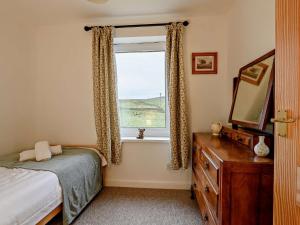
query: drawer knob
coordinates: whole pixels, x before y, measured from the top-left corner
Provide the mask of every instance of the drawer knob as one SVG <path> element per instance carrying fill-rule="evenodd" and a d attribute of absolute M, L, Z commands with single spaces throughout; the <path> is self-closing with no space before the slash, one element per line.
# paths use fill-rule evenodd
<path fill-rule="evenodd" d="M 204 169 L 208 170 L 209 168 L 209 164 L 210 163 L 206 162 L 204 164 Z"/>
<path fill-rule="evenodd" d="M 207 193 L 209 193 L 209 187 L 207 186 L 205 186 L 204 191 Z"/>
<path fill-rule="evenodd" d="M 209 220 L 207 213 L 206 215 L 205 213 L 203 220 L 206 222 Z"/>

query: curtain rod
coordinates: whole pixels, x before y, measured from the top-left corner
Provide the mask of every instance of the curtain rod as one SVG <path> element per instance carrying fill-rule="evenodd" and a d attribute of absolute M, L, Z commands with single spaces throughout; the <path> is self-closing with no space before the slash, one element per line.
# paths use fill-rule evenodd
<path fill-rule="evenodd" d="M 160 26 L 164 26 L 172 24 L 171 22 L 167 23 L 163 23 L 149 24 L 142 24 L 126 25 L 120 25 L 112 26 L 115 28 L 125 28 L 142 27 L 151 27 Z M 89 31 L 94 27 L 104 27 L 102 26 L 85 26 L 84 29 L 85 31 Z M 189 22 L 188 21 L 184 21 L 183 24 L 184 26 L 188 26 L 189 24 Z"/>

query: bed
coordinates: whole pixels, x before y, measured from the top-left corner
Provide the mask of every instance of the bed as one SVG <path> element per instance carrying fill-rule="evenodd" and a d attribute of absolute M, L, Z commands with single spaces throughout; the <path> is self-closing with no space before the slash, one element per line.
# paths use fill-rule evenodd
<path fill-rule="evenodd" d="M 95 149 L 74 147 L 63 148 L 63 154 L 58 156 L 54 156 L 51 160 L 42 162 L 30 161 L 24 162 L 18 162 L 18 154 L 13 154 L 0 158 L 0 225 L 30 225 L 34 224 L 43 225 L 50 221 L 52 218 L 62 211 L 63 215 L 63 224 L 71 224 L 77 216 L 102 188 L 102 167 L 101 156 Z"/>

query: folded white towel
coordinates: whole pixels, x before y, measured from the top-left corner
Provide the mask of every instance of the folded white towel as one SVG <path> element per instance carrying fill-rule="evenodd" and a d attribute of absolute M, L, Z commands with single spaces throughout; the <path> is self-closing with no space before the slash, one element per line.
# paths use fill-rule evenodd
<path fill-rule="evenodd" d="M 62 146 L 61 145 L 57 145 L 55 146 L 50 146 L 50 149 L 52 156 L 55 155 L 63 154 L 62 153 Z"/>
<path fill-rule="evenodd" d="M 19 161 L 24 162 L 22 161 L 34 160 L 36 159 L 35 150 L 33 149 L 31 150 L 26 150 L 21 152 L 20 155 Z"/>
<path fill-rule="evenodd" d="M 36 161 L 39 161 L 51 159 L 51 153 L 49 145 L 50 144 L 46 141 L 40 141 L 35 144 L 35 149 Z"/>

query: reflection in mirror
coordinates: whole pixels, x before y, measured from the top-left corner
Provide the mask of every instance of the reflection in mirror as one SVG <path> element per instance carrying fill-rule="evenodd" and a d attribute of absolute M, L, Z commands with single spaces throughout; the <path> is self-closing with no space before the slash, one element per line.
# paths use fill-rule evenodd
<path fill-rule="evenodd" d="M 241 123 L 245 126 L 249 125 L 249 127 L 256 128 L 261 128 L 266 113 L 265 109 L 268 99 L 268 94 L 270 94 L 270 80 L 273 72 L 274 54 L 254 63 L 248 65 L 250 66 L 243 67 L 240 71 L 239 80 L 236 93 L 235 100 L 233 104 L 231 119 L 232 123 L 239 124 Z"/>

